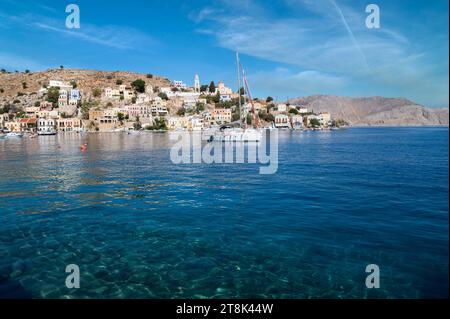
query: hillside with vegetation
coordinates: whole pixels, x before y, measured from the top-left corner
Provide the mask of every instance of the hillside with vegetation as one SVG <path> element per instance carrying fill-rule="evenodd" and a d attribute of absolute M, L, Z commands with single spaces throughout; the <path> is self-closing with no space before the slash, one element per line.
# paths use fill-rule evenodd
<path fill-rule="evenodd" d="M 104 87 L 115 87 L 120 84 L 128 85 L 137 80 L 145 81 L 145 85 L 150 85 L 154 87 L 170 86 L 170 81 L 163 77 L 154 75 L 120 71 L 111 72 L 105 71 L 70 69 L 59 68 L 61 69 L 52 69 L 40 72 L 32 72 L 28 71 L 22 72 L 9 72 L 5 70 L 0 70 L 0 107 L 7 105 L 17 108 L 22 108 L 32 106 L 37 102 L 43 100 L 38 95 L 38 91 L 43 87 L 47 86 L 50 80 L 57 80 L 71 83 L 75 89 L 75 87 L 81 90 L 85 99 L 89 99 L 102 93 Z"/>

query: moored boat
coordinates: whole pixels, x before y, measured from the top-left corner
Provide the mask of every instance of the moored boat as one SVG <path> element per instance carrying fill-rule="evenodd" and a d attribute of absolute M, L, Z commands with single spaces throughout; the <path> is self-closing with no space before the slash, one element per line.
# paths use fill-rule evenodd
<path fill-rule="evenodd" d="M 57 134 L 56 130 L 49 130 L 45 131 L 38 131 L 38 135 L 41 136 L 50 136 L 55 135 Z"/>
<path fill-rule="evenodd" d="M 223 126 L 218 130 L 214 131 L 208 138 L 208 142 L 261 142 L 263 135 L 263 131 L 260 127 L 259 123 L 260 123 L 258 116 L 255 110 L 253 99 L 251 93 L 245 73 L 239 59 L 239 55 L 236 51 L 237 74 L 238 82 L 238 89 L 239 95 L 238 99 L 240 115 L 240 118 L 238 122 L 239 127 Z M 251 110 L 246 115 L 241 99 L 243 95 L 245 103 L 246 98 L 251 106 Z M 249 127 L 247 123 L 247 116 L 252 115 L 253 127 Z M 243 82 L 243 93 L 241 90 L 241 75 Z"/>
<path fill-rule="evenodd" d="M 6 138 L 21 138 L 23 137 L 23 133 L 14 132 L 10 132 L 6 134 L 5 137 Z"/>

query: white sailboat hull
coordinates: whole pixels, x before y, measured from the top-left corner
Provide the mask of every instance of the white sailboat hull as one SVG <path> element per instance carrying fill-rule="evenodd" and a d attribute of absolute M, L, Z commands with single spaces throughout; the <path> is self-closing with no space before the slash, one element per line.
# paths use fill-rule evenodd
<path fill-rule="evenodd" d="M 256 129 L 226 129 L 228 130 L 218 131 L 214 132 L 208 139 L 209 142 L 258 142 L 262 140 L 263 134 L 262 130 Z"/>

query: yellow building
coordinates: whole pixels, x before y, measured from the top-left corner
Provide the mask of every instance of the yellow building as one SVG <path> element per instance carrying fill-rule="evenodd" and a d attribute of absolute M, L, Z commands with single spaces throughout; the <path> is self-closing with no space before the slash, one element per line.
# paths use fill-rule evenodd
<path fill-rule="evenodd" d="M 76 118 L 67 118 L 63 119 L 58 119 L 57 122 L 57 127 L 59 131 L 68 132 L 77 131 L 81 131 L 82 127 L 82 123 L 80 119 Z"/>
<path fill-rule="evenodd" d="M 323 112 L 318 115 L 317 118 L 322 126 L 327 126 L 331 125 L 331 114 L 327 112 Z"/>
<path fill-rule="evenodd" d="M 20 132 L 21 127 L 19 122 L 12 121 L 8 121 L 10 122 L 6 122 L 4 125 L 9 131 L 14 132 Z"/>
<path fill-rule="evenodd" d="M 89 118 L 90 122 L 94 124 L 95 128 L 99 130 L 100 131 L 110 131 L 116 129 L 119 123 L 117 116 L 115 116 L 113 112 L 109 111 L 109 112 L 102 110 L 97 110 L 93 109 L 95 110 L 89 110 Z"/>

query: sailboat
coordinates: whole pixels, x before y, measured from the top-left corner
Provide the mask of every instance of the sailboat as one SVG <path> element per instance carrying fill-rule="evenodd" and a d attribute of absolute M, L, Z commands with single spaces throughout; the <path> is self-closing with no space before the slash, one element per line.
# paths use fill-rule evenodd
<path fill-rule="evenodd" d="M 260 122 L 257 114 L 256 113 L 253 100 L 244 69 L 241 65 L 238 52 L 236 52 L 237 75 L 239 98 L 238 97 L 239 103 L 240 118 L 238 123 L 239 127 L 233 127 L 230 125 L 221 126 L 219 130 L 210 135 L 208 139 L 209 142 L 258 142 L 262 140 L 263 132 L 260 126 Z M 244 103 L 246 96 L 251 106 L 251 110 L 252 118 L 253 127 L 248 126 L 246 119 L 247 115 L 242 104 L 241 97 L 244 96 Z M 241 84 L 242 80 L 244 85 L 244 92 L 241 92 Z"/>

